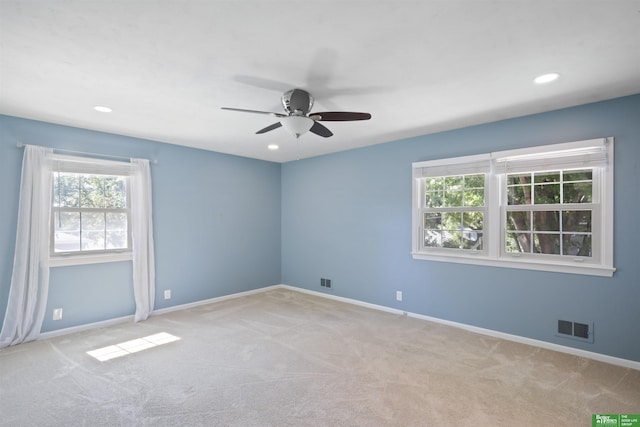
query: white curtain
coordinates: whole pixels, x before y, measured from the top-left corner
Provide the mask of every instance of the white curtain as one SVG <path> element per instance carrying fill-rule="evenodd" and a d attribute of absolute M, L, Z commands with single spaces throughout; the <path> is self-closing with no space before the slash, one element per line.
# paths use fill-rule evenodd
<path fill-rule="evenodd" d="M 146 319 L 153 310 L 155 299 L 155 266 L 152 215 L 152 188 L 149 161 L 144 159 L 131 159 L 132 167 L 130 181 L 131 209 L 131 223 L 133 254 L 133 275 L 134 295 L 136 307 L 134 318 L 136 322 Z"/>
<path fill-rule="evenodd" d="M 39 336 L 45 313 L 49 282 L 49 260 L 50 214 L 52 198 L 52 149 L 38 146 L 26 146 L 23 159 L 14 263 L 7 307 L 0 335 L 0 348 L 33 340 Z"/>

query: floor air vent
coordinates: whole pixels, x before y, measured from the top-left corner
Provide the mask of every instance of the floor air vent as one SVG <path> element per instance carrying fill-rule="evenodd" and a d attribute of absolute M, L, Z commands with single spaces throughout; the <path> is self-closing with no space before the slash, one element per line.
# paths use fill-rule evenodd
<path fill-rule="evenodd" d="M 563 320 L 558 320 L 558 324 L 557 335 L 559 336 L 576 339 L 582 341 L 593 342 L 593 322 L 587 323 L 574 322 Z"/>

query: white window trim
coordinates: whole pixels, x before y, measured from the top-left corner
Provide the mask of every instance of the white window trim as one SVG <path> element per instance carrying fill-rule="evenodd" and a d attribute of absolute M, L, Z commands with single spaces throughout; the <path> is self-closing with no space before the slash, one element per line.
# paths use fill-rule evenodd
<path fill-rule="evenodd" d="M 63 255 L 50 256 L 49 263 L 50 267 L 60 267 L 78 265 L 82 265 L 102 263 L 118 262 L 131 261 L 133 256 L 131 250 L 126 251 L 101 253 L 99 254 L 76 254 L 66 253 Z"/>
<path fill-rule="evenodd" d="M 413 226 L 412 241 L 412 255 L 413 259 L 532 270 L 611 277 L 616 270 L 613 266 L 613 231 L 614 181 L 613 166 L 614 162 L 613 137 L 596 139 L 497 152 L 477 155 L 412 163 L 413 172 L 412 213 Z M 548 152 L 583 151 L 588 154 L 591 147 L 602 147 L 606 152 L 606 166 L 600 169 L 599 187 L 594 189 L 599 193 L 600 200 L 599 219 L 597 226 L 599 230 L 598 237 L 600 241 L 595 249 L 599 251 L 595 259 L 589 260 L 578 257 L 564 260 L 541 257 L 531 258 L 503 253 L 504 231 L 501 224 L 505 209 L 502 202 L 501 181 L 503 175 L 496 170 L 500 163 L 510 158 L 534 158 Z M 421 249 L 422 228 L 420 215 L 422 196 L 422 187 L 420 182 L 426 168 L 432 168 L 439 173 L 450 169 L 452 174 L 462 174 L 455 169 L 476 162 L 483 162 L 490 159 L 491 166 L 486 178 L 485 208 L 484 251 L 477 251 L 433 248 Z"/>
<path fill-rule="evenodd" d="M 53 158 L 54 164 L 53 173 L 59 170 L 66 172 L 88 174 L 95 174 L 131 176 L 131 164 L 127 162 L 58 154 L 54 154 Z M 96 252 L 90 251 L 79 251 L 55 253 L 50 249 L 49 254 L 49 265 L 52 267 L 59 267 L 102 263 L 132 261 L 133 257 L 132 250 L 132 239 L 129 231 L 128 242 L 129 248 L 125 249 L 109 250 Z M 128 204 L 130 204 L 130 194 L 129 187 L 127 187 L 127 194 Z M 131 223 L 131 218 L 129 214 L 129 228 Z M 49 237 L 51 240 L 53 229 Z M 53 242 L 48 246 L 52 248 Z"/>

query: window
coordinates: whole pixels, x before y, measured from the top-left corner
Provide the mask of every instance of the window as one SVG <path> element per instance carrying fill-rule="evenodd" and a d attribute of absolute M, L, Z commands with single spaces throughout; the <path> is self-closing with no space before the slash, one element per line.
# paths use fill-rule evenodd
<path fill-rule="evenodd" d="M 422 259 L 609 276 L 613 275 L 613 138 L 608 138 L 455 158 L 413 163 L 414 198 L 414 225 L 413 258 Z"/>
<path fill-rule="evenodd" d="M 50 251 L 51 259 L 72 258 L 92 256 L 91 262 L 96 262 L 97 256 L 112 258 L 130 259 L 131 237 L 131 219 L 128 186 L 128 164 L 124 163 L 68 156 L 55 156 L 53 174 Z"/>
<path fill-rule="evenodd" d="M 473 175 L 462 175 L 430 177 L 424 179 L 424 204 L 422 211 L 424 222 L 424 247 L 455 248 L 469 250 L 482 250 L 484 215 L 485 174 L 475 174 Z"/>
<path fill-rule="evenodd" d="M 570 256 L 592 257 L 592 233 L 593 203 L 593 169 L 583 170 L 561 170 L 545 172 L 508 174 L 506 178 L 506 240 L 505 251 L 510 254 L 523 253 L 531 253 Z"/>

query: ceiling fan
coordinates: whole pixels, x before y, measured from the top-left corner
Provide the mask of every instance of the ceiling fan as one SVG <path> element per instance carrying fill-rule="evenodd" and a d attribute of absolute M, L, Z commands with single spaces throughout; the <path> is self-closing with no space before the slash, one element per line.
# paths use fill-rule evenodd
<path fill-rule="evenodd" d="M 283 127 L 297 138 L 308 131 L 323 137 L 331 137 L 333 133 L 318 121 L 348 121 L 369 120 L 372 114 L 357 112 L 328 112 L 310 113 L 314 103 L 314 98 L 306 91 L 302 89 L 293 89 L 284 93 L 281 98 L 282 104 L 286 113 L 280 113 L 225 107 L 220 108 L 227 110 L 270 115 L 279 118 L 279 121 L 256 132 L 256 134 L 262 134 L 278 128 Z"/>

